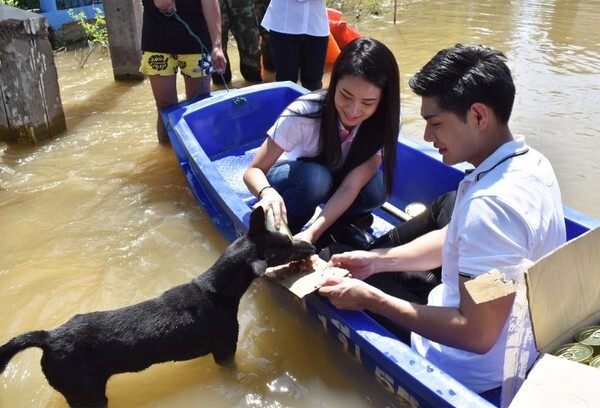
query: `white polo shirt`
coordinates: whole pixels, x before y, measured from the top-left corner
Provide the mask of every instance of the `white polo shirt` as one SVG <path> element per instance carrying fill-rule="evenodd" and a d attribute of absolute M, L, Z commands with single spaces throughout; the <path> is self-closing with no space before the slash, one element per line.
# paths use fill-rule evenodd
<path fill-rule="evenodd" d="M 460 302 L 458 283 L 459 273 L 475 277 L 493 269 L 517 265 L 526 258 L 534 262 L 566 241 L 566 231 L 560 190 L 551 165 L 543 155 L 525 144 L 523 136 L 516 136 L 514 141 L 506 143 L 490 156 L 460 183 L 454 209 L 443 248 L 442 261 L 442 282 L 429 294 L 428 305 L 458 307 Z M 412 334 L 412 347 L 420 354 L 465 385 L 478 393 L 501 386 L 503 379 L 503 369 L 508 327 L 508 320 L 497 342 L 488 353 L 481 355 L 446 346 L 429 340 L 417 334 Z M 528 369 L 538 356 L 532 337 L 529 344 L 530 355 Z"/>

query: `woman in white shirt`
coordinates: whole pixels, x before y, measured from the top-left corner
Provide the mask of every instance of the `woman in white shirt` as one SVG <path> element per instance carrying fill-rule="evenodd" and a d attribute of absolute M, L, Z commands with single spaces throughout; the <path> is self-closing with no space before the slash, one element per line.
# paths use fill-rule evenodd
<path fill-rule="evenodd" d="M 297 82 L 299 72 L 302 86 L 310 90 L 322 89 L 322 81 L 329 37 L 329 26 L 325 0 L 271 0 L 270 4 L 262 21 L 262 26 L 269 31 L 272 52 L 275 63 L 277 81 L 288 81 Z"/>
<path fill-rule="evenodd" d="M 302 96 L 288 106 L 268 131 L 268 135 L 244 175 L 246 186 L 260 199 L 256 205 L 273 209 L 275 224 L 278 228 L 281 219 L 286 220 L 294 237 L 314 244 L 334 223 L 352 223 L 384 204 L 393 183 L 397 141 L 400 125 L 399 69 L 393 53 L 382 42 L 369 38 L 357 38 L 344 48 L 333 66 L 329 88 Z M 317 218 L 302 231 L 320 204 L 325 204 Z"/>

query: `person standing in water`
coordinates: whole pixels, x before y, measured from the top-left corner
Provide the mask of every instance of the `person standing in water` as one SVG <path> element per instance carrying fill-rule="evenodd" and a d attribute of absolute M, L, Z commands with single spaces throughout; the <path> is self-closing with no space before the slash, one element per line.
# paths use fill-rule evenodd
<path fill-rule="evenodd" d="M 299 72 L 301 85 L 310 90 L 321 90 L 329 38 L 329 24 L 325 0 L 271 0 L 261 24 L 269 32 L 272 54 L 274 58 L 277 81 L 288 81 L 297 82 Z"/>
<path fill-rule="evenodd" d="M 176 83 L 176 75 L 179 69 L 184 79 L 186 99 L 209 93 L 211 80 L 210 73 L 212 68 L 219 73 L 225 72 L 226 62 L 221 46 L 221 20 L 218 0 L 142 0 L 143 5 L 142 46 L 143 53 L 140 71 L 148 76 L 158 113 L 156 130 L 159 143 L 168 144 L 169 140 L 166 129 L 160 115 L 161 110 L 178 102 Z M 183 21 L 187 23 L 194 34 L 200 38 L 202 46 L 188 31 L 173 13 L 176 13 Z"/>

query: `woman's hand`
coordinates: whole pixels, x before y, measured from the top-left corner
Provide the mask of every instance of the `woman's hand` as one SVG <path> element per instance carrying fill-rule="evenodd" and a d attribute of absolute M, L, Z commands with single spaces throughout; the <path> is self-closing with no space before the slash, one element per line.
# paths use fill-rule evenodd
<path fill-rule="evenodd" d="M 283 152 L 283 149 L 276 145 L 270 137 L 267 137 L 263 143 L 259 148 L 255 156 L 243 175 L 243 180 L 250 191 L 258 197 L 258 203 L 253 207 L 262 206 L 266 213 L 271 207 L 273 209 L 274 223 L 276 228 L 280 228 L 282 219 L 287 221 L 287 213 L 284 201 L 275 188 L 270 186 L 266 175 L 271 168 Z"/>
<path fill-rule="evenodd" d="M 259 200 L 253 207 L 255 210 L 258 206 L 262 206 L 266 214 L 269 209 L 273 210 L 274 226 L 279 230 L 281 227 L 281 220 L 287 221 L 287 213 L 284 201 L 275 188 L 271 187 L 264 189 L 260 195 Z"/>
<path fill-rule="evenodd" d="M 374 262 L 379 255 L 376 253 L 368 251 L 352 251 L 333 255 L 329 262 L 330 265 L 349 270 L 352 276 L 358 279 L 363 280 L 376 273 Z"/>
<path fill-rule="evenodd" d="M 301 240 L 307 242 L 313 245 L 317 238 L 316 239 L 309 229 L 302 231 L 295 235 L 294 235 L 293 239 L 296 240 Z"/>

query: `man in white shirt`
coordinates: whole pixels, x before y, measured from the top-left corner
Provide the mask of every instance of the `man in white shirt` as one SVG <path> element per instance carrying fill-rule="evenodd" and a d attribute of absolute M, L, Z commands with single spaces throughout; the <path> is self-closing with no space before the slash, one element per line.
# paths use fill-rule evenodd
<path fill-rule="evenodd" d="M 482 46 L 458 45 L 441 51 L 410 80 L 411 89 L 422 98 L 421 115 L 427 121 L 423 138 L 437 148 L 447 166 L 466 161 L 476 167 L 459 185 L 455 205 L 449 225 L 396 248 L 349 252 L 332 256 L 332 263 L 350 270 L 353 278 L 329 279 L 319 293 L 329 298 L 336 307 L 347 309 L 363 309 L 382 316 L 412 331 L 412 348 L 477 393 L 501 386 L 509 316 L 515 295 L 506 296 L 486 303 L 476 304 L 465 289 L 464 282 L 491 270 L 515 265 L 526 259 L 534 261 L 565 242 L 566 235 L 560 190 L 551 165 L 543 155 L 526 145 L 523 136 L 513 136 L 508 124 L 515 96 L 515 88 L 503 54 Z M 426 271 L 442 265 L 442 283 L 430 292 L 427 305 L 416 304 L 392 296 L 362 281 L 371 275 L 386 271 Z M 535 346 L 531 339 L 529 367 L 537 357 Z"/>

